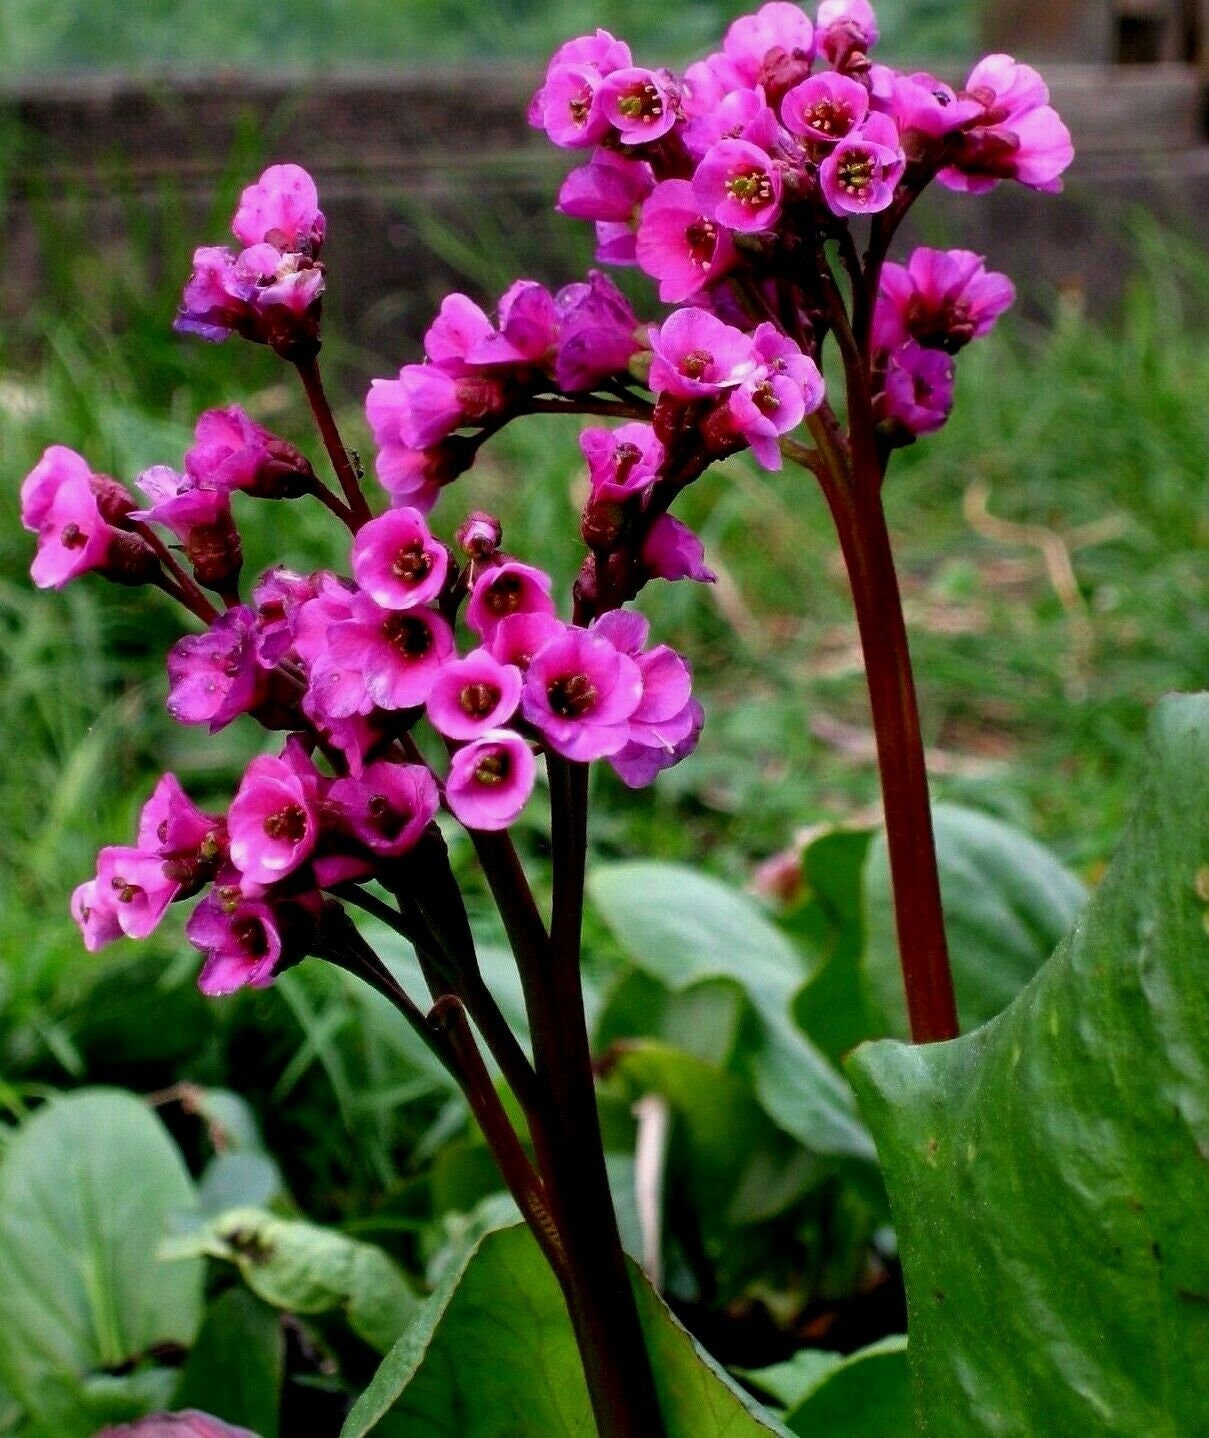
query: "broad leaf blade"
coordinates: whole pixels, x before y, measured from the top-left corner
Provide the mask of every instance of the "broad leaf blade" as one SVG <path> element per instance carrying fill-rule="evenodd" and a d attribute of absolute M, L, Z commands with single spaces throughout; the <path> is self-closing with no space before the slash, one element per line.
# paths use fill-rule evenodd
<path fill-rule="evenodd" d="M 459 1266 L 450 1269 L 357 1402 L 342 1432 L 342 1438 L 361 1438 L 372 1432 L 383 1438 L 432 1438 L 457 1432 L 460 1438 L 510 1438 L 531 1433 L 547 1438 L 593 1438 L 595 1432 L 577 1351 L 559 1289 L 527 1230 L 515 1226 L 487 1235 Z M 636 1290 L 670 1438 L 785 1438 L 785 1429 L 743 1394 L 696 1346 L 644 1281 L 635 1275 Z"/>
<path fill-rule="evenodd" d="M 279 1313 L 242 1287 L 233 1287 L 222 1294 L 207 1308 L 198 1337 L 181 1378 L 173 1406 L 176 1410 L 200 1408 L 216 1417 L 250 1430 L 262 1438 L 278 1438 L 280 1398 L 285 1366 L 285 1344 Z"/>
<path fill-rule="evenodd" d="M 790 1017 L 791 1000 L 811 971 L 789 940 L 746 896 L 707 876 L 681 866 L 652 862 L 628 862 L 596 867 L 588 882 L 592 899 L 623 948 L 638 966 L 676 992 L 710 979 L 727 979 L 741 988 L 751 1006 L 754 1020 L 748 1063 L 751 1081 L 766 1112 L 781 1129 L 818 1153 L 873 1158 L 869 1137 L 858 1119 L 850 1090 L 839 1074 L 795 1026 Z"/>
<path fill-rule="evenodd" d="M 1032 978 L 1076 919 L 1088 899 L 1084 886 L 1051 852 L 1019 830 L 985 814 L 955 805 L 937 804 L 933 811 L 935 840 L 960 1023 L 965 1032 L 999 1014 Z M 872 1009 L 882 1022 L 874 1032 L 907 1038 L 908 1028 L 895 929 L 886 839 L 881 832 L 870 847 L 864 881 L 866 940 L 863 968 Z"/>
<path fill-rule="evenodd" d="M 917 1049 L 885 1041 L 860 1050 L 849 1063 L 882 1155 L 903 1257 L 910 1307 L 910 1359 L 921 1431 L 933 1438 L 985 1433 L 1011 1438 L 1051 1438 L 1055 1434 L 1188 1435 L 1204 1431 L 1209 1377 L 1209 1022 L 1209 873 L 1209 695 L 1165 701 L 1152 724 L 1150 767 L 1128 835 L 1085 915 L 1031 986 L 993 1023 L 953 1043 Z"/>

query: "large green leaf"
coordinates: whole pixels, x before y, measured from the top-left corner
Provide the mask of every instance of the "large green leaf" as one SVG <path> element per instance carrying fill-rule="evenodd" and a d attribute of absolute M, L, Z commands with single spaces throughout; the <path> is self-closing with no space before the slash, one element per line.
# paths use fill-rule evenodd
<path fill-rule="evenodd" d="M 961 1029 L 972 1029 L 1002 1011 L 1038 970 L 1073 923 L 1088 898 L 1084 886 L 1052 853 L 1017 829 L 981 812 L 941 803 L 933 811 L 937 856 Z M 895 928 L 886 842 L 882 832 L 870 848 L 864 880 L 866 943 L 863 965 L 873 1010 L 883 1021 L 875 1033 L 907 1038 L 908 1028 Z"/>
<path fill-rule="evenodd" d="M 173 1409 L 202 1409 L 216 1417 L 250 1430 L 262 1438 L 277 1438 L 280 1399 L 285 1365 L 285 1346 L 280 1313 L 238 1285 L 225 1291 L 209 1305 L 174 1399 Z"/>
<path fill-rule="evenodd" d="M 400 1270 L 382 1249 L 308 1222 L 283 1219 L 260 1209 L 235 1209 L 217 1217 L 197 1232 L 171 1241 L 163 1252 L 180 1258 L 203 1254 L 236 1264 L 249 1288 L 271 1306 L 297 1314 L 318 1314 L 340 1309 L 346 1312 L 350 1326 L 368 1343 L 384 1352 L 393 1344 L 413 1316 L 418 1303 Z"/>
<path fill-rule="evenodd" d="M 898 1336 L 886 1339 L 838 1361 L 816 1380 L 785 1415 L 786 1427 L 802 1438 L 909 1438 L 912 1426 L 906 1337 Z"/>
<path fill-rule="evenodd" d="M 449 1270 L 353 1408 L 341 1438 L 360 1438 L 374 1431 L 381 1438 L 515 1438 L 531 1434 L 549 1438 L 593 1438 L 595 1432 L 577 1351 L 558 1287 L 527 1229 L 515 1227 L 488 1234 L 460 1265 Z M 786 1430 L 741 1391 L 707 1358 L 634 1269 L 636 1291 L 670 1438 L 786 1438 Z"/>
<path fill-rule="evenodd" d="M 779 1127 L 817 1153 L 872 1158 L 871 1142 L 856 1114 L 851 1092 L 840 1075 L 796 1027 L 790 1017 L 791 1000 L 811 972 L 800 954 L 749 898 L 716 880 L 682 866 L 652 862 L 629 862 L 596 867 L 589 880 L 591 897 L 623 949 L 636 964 L 675 992 L 713 978 L 737 984 L 751 1005 L 752 1020 L 747 1059 L 751 1080 L 764 1109 Z"/>
<path fill-rule="evenodd" d="M 1126 839 L 1087 911 L 1036 980 L 997 1020 L 958 1041 L 920 1049 L 885 1041 L 858 1051 L 849 1063 L 882 1155 L 903 1257 L 910 1307 L 910 1355 L 919 1421 L 930 1438 L 992 1434 L 1006 1438 L 1053 1438 L 1060 1434 L 1171 1438 L 1206 1433 L 1209 1386 L 1209 715 L 1209 695 L 1165 701 L 1152 723 L 1150 764 Z"/>
<path fill-rule="evenodd" d="M 201 1263 L 168 1264 L 157 1259 L 156 1248 L 171 1219 L 196 1211 L 196 1194 L 180 1156 L 157 1118 L 129 1093 L 96 1088 L 56 1099 L 35 1115 L 10 1143 L 0 1164 L 0 1376 L 16 1398 L 43 1426 L 65 1438 L 89 1438 L 109 1400 L 100 1396 L 123 1387 L 114 1400 L 125 1416 L 137 1416 L 141 1402 L 128 1380 L 108 1377 L 103 1371 L 122 1368 L 161 1345 L 192 1343 L 201 1310 Z M 159 1379 L 150 1376 L 133 1388 L 155 1390 Z"/>

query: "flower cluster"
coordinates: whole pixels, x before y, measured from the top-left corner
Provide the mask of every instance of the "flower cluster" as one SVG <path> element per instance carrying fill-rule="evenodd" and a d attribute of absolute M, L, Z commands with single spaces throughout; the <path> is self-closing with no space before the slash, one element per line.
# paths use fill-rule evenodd
<path fill-rule="evenodd" d="M 435 837 L 434 820 L 442 806 L 468 829 L 491 832 L 514 824 L 531 795 L 541 751 L 579 762 L 606 758 L 626 785 L 640 787 L 693 750 L 703 721 L 686 660 L 667 646 L 648 644 L 648 623 L 636 613 L 609 612 L 587 627 L 558 618 L 549 575 L 500 551 L 498 522 L 476 513 L 459 532 L 464 564 L 433 536 L 419 510 L 398 507 L 362 526 L 352 542 L 349 577 L 272 570 L 255 586 L 251 605 L 232 604 L 201 634 L 180 639 L 169 655 L 169 710 L 179 722 L 220 728 L 243 713 L 291 731 L 280 753 L 252 760 L 224 817 L 204 813 L 189 800 L 172 774 L 164 776 L 142 812 L 136 846 L 102 849 L 95 877 L 75 890 L 72 909 L 91 950 L 123 935 L 141 939 L 153 931 L 170 903 L 205 892 L 188 922 L 186 936 L 206 954 L 200 985 L 211 994 L 268 982 L 312 944 L 325 892 L 374 877 L 398 888 L 404 857 Z M 423 758 L 411 734 L 421 719 L 440 738 L 449 760 L 443 776 Z M 470 644 L 459 654 L 456 628 L 462 606 Z"/>
<path fill-rule="evenodd" d="M 285 358 L 296 361 L 312 357 L 319 347 L 319 319 L 326 274 L 319 256 L 325 232 L 325 218 L 318 206 L 317 191 L 312 177 L 298 165 L 286 164 L 267 168 L 257 183 L 244 190 L 231 230 L 242 247 L 237 254 L 222 246 L 202 246 L 193 253 L 193 273 L 185 289 L 175 328 L 210 341 L 222 341 L 232 332 L 269 346 Z"/>

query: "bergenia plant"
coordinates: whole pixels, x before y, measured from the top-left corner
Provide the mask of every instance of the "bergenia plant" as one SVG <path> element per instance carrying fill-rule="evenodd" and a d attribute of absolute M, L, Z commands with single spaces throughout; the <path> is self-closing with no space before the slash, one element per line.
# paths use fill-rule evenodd
<path fill-rule="evenodd" d="M 673 512 L 679 496 L 716 462 L 746 450 L 785 485 L 818 484 L 832 513 L 854 600 L 875 726 L 904 981 L 913 1038 L 926 1043 L 956 1034 L 916 698 L 881 492 L 894 451 L 943 426 L 953 403 L 956 359 L 1013 302 L 1013 285 L 973 253 L 922 248 L 891 262 L 891 245 L 908 211 L 931 182 L 977 195 L 1007 180 L 1055 192 L 1073 151 L 1038 73 L 1003 54 L 982 59 L 959 90 L 926 73 L 903 74 L 873 59 L 878 23 L 866 0 L 824 0 L 813 20 L 795 4 L 771 3 L 731 24 L 720 49 L 679 73 L 635 65 L 627 44 L 602 30 L 570 40 L 554 54 L 528 115 L 576 163 L 561 186 L 558 209 L 595 225 L 600 264 L 636 267 L 655 282 L 666 312 L 642 320 L 603 270 L 556 291 L 518 279 L 489 312 L 462 293 L 446 297 L 425 336 L 425 359 L 373 382 L 366 403 L 381 493 L 373 500 L 333 418 L 319 373 L 325 223 L 314 181 L 295 164 L 274 165 L 245 190 L 232 224 L 237 247 L 199 247 L 175 325 L 210 342 L 236 335 L 269 347 L 298 372 L 340 488 L 330 488 L 303 454 L 234 407 L 204 413 L 180 467 L 156 466 L 135 479 L 139 498 L 65 447 L 51 447 L 23 485 L 23 520 L 38 537 L 34 581 L 56 588 L 86 573 L 162 589 L 200 622 L 167 655 L 169 713 L 201 734 L 249 718 L 282 739 L 248 766 L 225 813 L 204 813 L 167 773 L 147 800 L 134 844 L 105 848 L 71 902 L 88 948 L 152 933 L 171 903 L 193 903 L 185 934 L 201 953 L 200 988 L 213 996 L 265 985 L 309 955 L 348 970 L 382 993 L 458 1080 L 511 1192 L 565 1293 L 600 1434 L 650 1438 L 664 1429 L 606 1180 L 580 974 L 590 766 L 604 763 L 635 788 L 691 755 L 705 720 L 687 658 L 660 641 L 634 604 L 651 581 L 712 581 L 701 541 Z M 445 491 L 510 420 L 540 412 L 588 417 L 580 442 L 588 480 L 578 578 L 565 596 L 490 513 L 461 513 Z M 346 572 L 298 573 L 283 562 L 247 584 L 235 512 L 247 499 L 321 502 L 350 533 Z M 449 823 L 467 831 L 519 965 L 533 1043 L 525 1050 L 483 979 L 464 900 L 442 834 Z M 509 832 L 539 792 L 550 803 L 553 902 L 543 914 Z M 430 992 L 406 993 L 357 927 L 360 909 L 412 943 Z M 524 1121 L 519 1132 L 490 1076 L 480 1043 L 494 1059 Z M 822 377 L 827 342 L 836 348 L 840 395 Z"/>

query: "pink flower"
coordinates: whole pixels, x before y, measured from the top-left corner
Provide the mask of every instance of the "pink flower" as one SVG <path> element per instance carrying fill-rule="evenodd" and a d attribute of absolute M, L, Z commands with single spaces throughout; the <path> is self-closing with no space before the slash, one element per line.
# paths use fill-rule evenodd
<path fill-rule="evenodd" d="M 59 588 L 88 571 L 105 569 L 112 558 L 119 532 L 104 518 L 96 490 L 97 481 L 86 461 L 76 452 L 64 446 L 50 446 L 23 482 L 21 490 L 22 520 L 25 527 L 38 535 L 38 547 L 30 572 L 38 588 Z"/>
<path fill-rule="evenodd" d="M 905 159 L 894 123 L 885 114 L 870 113 L 860 126 L 841 141 L 824 160 L 820 168 L 820 183 L 827 203 L 833 212 L 840 215 L 873 213 L 887 208 L 893 200 L 895 187 L 905 168 Z"/>
<path fill-rule="evenodd" d="M 456 372 L 457 365 L 465 363 L 470 350 L 476 345 L 496 334 L 495 328 L 483 310 L 466 295 L 454 291 L 443 298 L 437 315 L 424 336 L 424 350 L 429 360 L 449 367 Z"/>
<path fill-rule="evenodd" d="M 245 771 L 227 818 L 231 862 L 247 880 L 261 884 L 272 884 L 298 868 L 312 852 L 318 836 L 318 820 L 314 807 L 315 792 L 286 759 L 265 755 L 254 759 Z"/>
<path fill-rule="evenodd" d="M 689 298 L 705 285 L 726 273 L 735 264 L 736 252 L 730 234 L 705 212 L 705 207 L 698 202 L 692 182 L 681 179 L 670 179 L 658 185 L 643 206 L 636 241 L 636 261 L 646 273 L 659 280 L 659 297 L 663 302 L 678 303 Z"/>
<path fill-rule="evenodd" d="M 610 279 L 598 271 L 592 270 L 587 281 L 568 285 L 559 290 L 555 300 L 559 317 L 559 333 L 554 368 L 555 381 L 560 390 L 568 393 L 590 389 L 616 374 L 625 372 L 630 359 L 639 349 L 636 333 L 638 321 L 625 298 Z"/>
<path fill-rule="evenodd" d="M 814 26 L 798 5 L 777 0 L 765 4 L 753 15 L 742 16 L 732 23 L 725 36 L 724 51 L 748 84 L 753 85 L 758 82 L 770 52 L 780 50 L 808 61 L 813 56 L 815 47 Z"/>
<path fill-rule="evenodd" d="M 242 545 L 231 512 L 229 492 L 200 486 L 191 477 L 177 473 L 168 466 L 161 465 L 145 470 L 136 483 L 152 502 L 149 508 L 133 511 L 130 516 L 132 520 L 163 525 L 179 538 L 199 583 L 220 590 L 233 585 L 242 565 Z"/>
<path fill-rule="evenodd" d="M 452 661 L 443 668 L 427 700 L 427 715 L 433 727 L 445 737 L 457 740 L 468 740 L 503 726 L 511 718 L 519 703 L 522 685 L 521 670 L 510 664 L 503 664 L 483 647 L 469 653 L 465 658 Z"/>
<path fill-rule="evenodd" d="M 532 280 L 517 280 L 501 297 L 498 307 L 499 330 L 482 336 L 469 346 L 465 357 L 469 365 L 521 365 L 542 363 L 557 339 L 558 319 L 554 298 L 544 286 Z"/>
<path fill-rule="evenodd" d="M 600 87 L 598 101 L 602 112 L 620 136 L 623 144 L 638 144 L 659 139 L 672 128 L 676 120 L 676 95 L 667 75 L 636 67 L 628 67 L 612 71 Z"/>
<path fill-rule="evenodd" d="M 529 109 L 529 123 L 537 128 L 542 128 L 553 143 L 562 148 L 582 148 L 596 144 L 609 133 L 610 123 L 600 103 L 599 92 L 602 82 L 601 73 L 590 65 L 576 64 L 556 64 L 549 69 L 544 84 L 535 95 Z"/>
<path fill-rule="evenodd" d="M 790 90 L 782 100 L 781 113 L 783 124 L 794 134 L 814 145 L 833 145 L 846 137 L 861 124 L 869 111 L 869 96 L 866 88 L 848 77 L 833 73 L 824 73 L 815 76 Z"/>
<path fill-rule="evenodd" d="M 366 594 L 354 597 L 350 619 L 333 625 L 327 635 L 328 649 L 312 667 L 312 684 L 326 713 L 338 718 L 368 711 L 372 707 L 390 710 L 410 709 L 425 703 L 440 670 L 453 651 L 453 636 L 448 624 L 437 614 L 421 607 L 398 612 L 382 609 Z"/>
<path fill-rule="evenodd" d="M 593 500 L 607 504 L 620 503 L 649 492 L 656 482 L 665 459 L 664 449 L 651 426 L 640 422 L 624 424 L 613 431 L 598 426 L 586 429 L 580 434 L 580 449 L 588 465 Z"/>
<path fill-rule="evenodd" d="M 317 252 L 322 243 L 325 229 L 325 219 L 318 206 L 318 195 L 315 183 L 307 171 L 294 164 L 281 164 L 268 167 L 255 184 L 245 188 L 232 224 L 232 231 L 245 247 L 269 243 L 282 252 Z"/>
<path fill-rule="evenodd" d="M 586 220 L 629 224 L 636 209 L 651 191 L 655 183 L 651 166 L 646 162 L 607 149 L 597 149 L 589 163 L 571 171 L 563 182 L 556 209 L 569 217 Z"/>
<path fill-rule="evenodd" d="M 412 449 L 399 444 L 386 444 L 380 449 L 375 462 L 376 475 L 395 506 L 410 507 L 425 515 L 433 508 L 443 487 L 463 472 L 467 461 L 455 435 L 435 445 L 422 449 Z"/>
<path fill-rule="evenodd" d="M 445 787 L 446 799 L 455 817 L 469 829 L 498 831 L 511 825 L 519 816 L 533 789 L 536 776 L 536 763 L 529 745 L 511 729 L 500 729 L 487 732 L 458 750 L 453 756 Z"/>
<path fill-rule="evenodd" d="M 665 391 L 684 399 L 715 395 L 738 385 L 755 373 L 759 363 L 750 337 L 702 308 L 685 308 L 673 312 L 658 330 L 651 329 L 651 341 L 654 357 L 650 373 L 650 388 L 657 393 Z"/>
<path fill-rule="evenodd" d="M 874 9 L 868 0 L 822 0 L 817 14 L 816 35 L 820 52 L 837 68 L 843 67 L 855 53 L 866 54 L 877 42 L 879 33 Z"/>
<path fill-rule="evenodd" d="M 245 606 L 235 606 L 218 617 L 204 634 L 183 636 L 170 650 L 166 664 L 170 682 L 167 704 L 169 714 L 181 724 L 208 723 L 214 733 L 242 714 L 253 710 L 267 693 L 266 675 L 258 661 L 255 614 Z"/>
<path fill-rule="evenodd" d="M 910 338 L 925 347 L 942 349 L 951 354 L 990 331 L 998 317 L 1015 301 L 1015 288 L 1007 276 L 986 270 L 984 257 L 965 250 L 947 251 L 917 247 L 906 266 L 890 263 L 884 265 L 874 321 L 874 345 L 878 350 L 895 351 Z"/>
<path fill-rule="evenodd" d="M 140 813 L 137 844 L 141 851 L 167 858 L 195 856 L 207 841 L 212 841 L 222 822 L 219 818 L 202 811 L 190 800 L 174 774 L 166 773 L 161 777 Z"/>
<path fill-rule="evenodd" d="M 521 709 L 526 719 L 537 727 L 551 749 L 569 759 L 586 761 L 616 752 L 628 741 L 628 722 L 642 697 L 642 678 L 636 663 L 604 638 L 588 630 L 568 627 L 560 637 L 548 643 L 534 656 L 526 673 Z"/>
<path fill-rule="evenodd" d="M 72 893 L 70 908 L 72 918 L 80 928 L 85 948 L 90 952 L 96 952 L 124 935 L 118 918 L 116 897 L 111 889 L 106 889 L 94 878 L 78 886 Z"/>
<path fill-rule="evenodd" d="M 690 699 L 675 724 L 674 729 L 684 731 L 681 738 L 673 742 L 662 740 L 650 743 L 633 740 L 607 760 L 628 788 L 635 789 L 646 787 L 652 783 L 659 773 L 677 764 L 695 750 L 704 724 L 704 711 L 699 701 Z"/>
<path fill-rule="evenodd" d="M 179 882 L 165 873 L 166 866 L 162 856 L 138 848 L 122 846 L 108 846 L 98 853 L 95 894 L 110 906 L 122 933 L 131 938 L 146 938 L 153 932 L 180 887 Z"/>
<path fill-rule="evenodd" d="M 701 161 L 692 181 L 693 195 L 700 208 L 710 217 L 731 230 L 745 233 L 766 230 L 775 225 L 780 213 L 782 182 L 780 167 L 762 149 L 746 140 L 726 139 L 713 146 Z"/>
<path fill-rule="evenodd" d="M 684 127 L 683 143 L 691 159 L 699 162 L 712 147 L 723 139 L 740 139 L 748 141 L 769 154 L 774 153 L 781 141 L 781 132 L 776 116 L 768 103 L 762 87 L 752 89 L 745 87 L 727 92 L 707 113 L 698 115 Z"/>
<path fill-rule="evenodd" d="M 514 666 L 523 673 L 528 669 L 533 657 L 548 643 L 562 634 L 565 625 L 551 612 L 530 611 L 508 614 L 497 622 L 486 646 L 494 658 L 502 664 Z"/>
<path fill-rule="evenodd" d="M 262 900 L 245 897 L 236 883 L 215 887 L 195 908 L 185 927 L 186 938 L 206 956 L 198 981 L 198 988 L 209 997 L 227 996 L 242 987 L 262 988 L 272 983 L 283 955 L 283 942 L 274 908 Z M 184 1429 L 181 1438 L 190 1432 Z"/>
<path fill-rule="evenodd" d="M 1004 54 L 993 54 L 980 61 L 970 75 L 962 98 L 976 101 L 984 108 L 981 116 L 969 123 L 955 144 L 950 165 L 939 171 L 940 182 L 952 189 L 984 194 L 1003 179 L 1015 179 L 1029 187 L 1053 193 L 1062 189 L 1061 177 L 1075 155 L 1069 131 L 1049 102 L 1049 92 L 1038 72 Z"/>
<path fill-rule="evenodd" d="M 315 482 L 314 472 L 309 461 L 295 447 L 256 423 L 238 405 L 224 409 L 211 409 L 200 415 L 195 425 L 195 443 L 185 456 L 185 471 L 197 485 L 224 491 L 238 490 L 260 498 L 293 497 L 311 490 Z"/>
<path fill-rule="evenodd" d="M 642 549 L 642 560 L 651 578 L 660 578 L 671 581 L 687 578 L 698 582 L 715 583 L 716 575 L 704 564 L 704 548 L 700 539 L 688 526 L 671 515 L 662 514 L 651 525 Z"/>
<path fill-rule="evenodd" d="M 368 522 L 358 531 L 352 547 L 351 566 L 356 583 L 383 609 L 406 610 L 436 599 L 444 586 L 449 562 L 448 550 L 434 539 L 420 513 L 412 508 L 398 508 Z"/>
<path fill-rule="evenodd" d="M 933 432 L 943 426 L 952 408 L 954 385 L 954 369 L 952 359 L 940 349 L 924 349 L 913 341 L 904 345 L 888 358 L 883 389 L 874 399 L 874 411 L 878 422 L 897 443 L 906 443 L 916 437 Z"/>
<path fill-rule="evenodd" d="M 436 363 L 404 365 L 397 380 L 373 379 L 366 403 L 367 419 L 379 446 L 398 445 L 411 449 L 425 449 L 438 443 L 464 424 L 483 420 L 502 406 L 504 396 L 500 381 L 481 374 L 456 374 Z"/>
<path fill-rule="evenodd" d="M 367 765 L 359 777 L 338 779 L 331 786 L 327 798 L 359 841 L 375 853 L 395 858 L 413 848 L 436 815 L 440 800 L 437 785 L 430 771 L 423 765 L 379 762 Z"/>
<path fill-rule="evenodd" d="M 288 655 L 293 647 L 293 626 L 300 607 L 317 596 L 317 578 L 297 574 L 281 566 L 276 566 L 263 574 L 252 591 L 256 617 L 258 659 L 263 667 L 271 668 Z"/>
<path fill-rule="evenodd" d="M 233 1426 L 198 1410 L 185 1410 L 180 1412 L 155 1414 L 133 1423 L 104 1428 L 95 1438 L 258 1438 L 250 1430 Z"/>
<path fill-rule="evenodd" d="M 782 461 L 778 439 L 798 426 L 806 414 L 815 411 L 824 399 L 824 382 L 816 364 L 774 326 L 767 323 L 758 327 L 753 336 L 753 343 L 762 364 L 760 369 L 730 394 L 727 404 L 730 419 L 736 431 L 746 439 L 759 462 L 768 470 L 780 470 Z"/>
<path fill-rule="evenodd" d="M 877 106 L 889 113 L 897 128 L 904 151 L 909 159 L 939 158 L 943 153 L 949 136 L 977 118 L 982 112 L 982 106 L 968 97 L 959 97 L 948 85 L 926 72 L 905 75 L 875 66 L 873 72 L 878 81 L 884 81 L 887 96 L 876 100 Z"/>
<path fill-rule="evenodd" d="M 555 614 L 555 605 L 551 596 L 552 580 L 542 571 L 517 561 L 510 560 L 482 573 L 474 583 L 466 612 L 466 624 L 485 641 L 490 642 L 497 626 L 506 616 L 523 613 Z"/>

